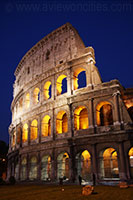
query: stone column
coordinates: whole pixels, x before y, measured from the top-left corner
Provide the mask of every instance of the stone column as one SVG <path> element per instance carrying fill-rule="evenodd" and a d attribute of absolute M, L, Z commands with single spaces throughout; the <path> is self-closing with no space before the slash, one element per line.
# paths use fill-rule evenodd
<path fill-rule="evenodd" d="M 21 156 L 20 154 L 18 163 L 19 165 L 19 171 L 18 180 L 22 179 L 21 178 L 20 175 L 21 177 Z"/>
<path fill-rule="evenodd" d="M 119 174 L 120 180 L 125 181 L 123 180 L 127 180 L 126 171 L 126 165 L 125 161 L 124 148 L 123 143 L 119 143 Z"/>
<path fill-rule="evenodd" d="M 113 117 L 114 121 L 114 125 L 120 125 L 120 120 L 121 122 L 120 115 L 119 101 L 119 98 L 120 92 L 118 91 L 113 94 L 114 104 L 114 112 Z"/>
<path fill-rule="evenodd" d="M 40 152 L 38 152 L 38 159 L 37 168 L 38 166 L 37 179 L 40 180 L 41 180 L 41 161 Z"/>
<path fill-rule="evenodd" d="M 94 107 L 93 103 L 94 99 L 93 98 L 89 98 L 89 128 L 92 134 L 93 132 L 94 134 L 95 128 L 94 130 L 95 126 L 94 113 Z"/>
<path fill-rule="evenodd" d="M 71 95 L 72 90 L 72 86 L 71 75 L 71 71 L 72 70 L 68 69 L 67 74 L 67 94 L 70 95 Z"/>
<path fill-rule="evenodd" d="M 98 165 L 97 160 L 96 146 L 95 144 L 92 144 L 92 174 L 93 174 L 92 178 L 96 177 L 95 178 L 95 182 L 97 182 L 98 177 L 98 173 L 97 166 Z M 94 181 L 94 180 L 93 179 L 93 181 Z"/>
<path fill-rule="evenodd" d="M 29 180 L 29 176 L 30 164 L 29 155 L 27 153 L 27 175 L 26 180 Z"/>
<path fill-rule="evenodd" d="M 57 160 L 55 158 L 55 150 L 54 148 L 52 153 L 51 166 L 52 164 L 51 169 L 51 180 L 54 181 L 56 180 L 57 168 Z"/>
<path fill-rule="evenodd" d="M 30 130 L 31 122 L 32 121 L 28 121 L 28 145 L 30 145 L 30 132 L 31 128 Z"/>
<path fill-rule="evenodd" d="M 38 143 L 41 143 L 41 116 L 39 116 L 38 121 Z"/>
<path fill-rule="evenodd" d="M 71 144 L 70 148 L 70 152 L 71 158 L 69 158 L 69 166 L 70 180 L 71 182 L 75 182 L 76 180 L 76 168 L 75 164 L 76 166 L 75 160 L 75 156 L 73 144 Z"/>

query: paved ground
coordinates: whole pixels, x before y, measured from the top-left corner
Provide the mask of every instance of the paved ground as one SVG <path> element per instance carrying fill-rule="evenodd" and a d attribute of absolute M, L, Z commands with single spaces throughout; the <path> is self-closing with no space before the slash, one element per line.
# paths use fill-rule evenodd
<path fill-rule="evenodd" d="M 82 190 L 82 186 L 72 185 L 61 186 L 49 185 L 30 185 L 26 184 L 28 185 L 19 185 L 9 186 L 11 185 L 5 186 L 0 186 L 0 200 L 88 200 L 132 200 L 133 198 L 133 188 L 121 189 L 117 186 L 96 186 L 94 190 L 94 194 L 93 194 L 89 196 L 83 196 L 81 192 Z"/>

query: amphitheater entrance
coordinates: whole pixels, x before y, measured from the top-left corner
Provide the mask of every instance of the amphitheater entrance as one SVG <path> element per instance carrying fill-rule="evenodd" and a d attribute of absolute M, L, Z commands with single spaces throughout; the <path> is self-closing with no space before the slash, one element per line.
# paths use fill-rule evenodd
<path fill-rule="evenodd" d="M 64 152 L 62 152 L 62 153 L 58 155 L 57 160 L 57 179 L 63 178 L 64 180 L 68 180 L 69 178 L 69 157 L 68 153 Z"/>
<path fill-rule="evenodd" d="M 128 156 L 129 154 L 129 159 L 130 171 L 130 175 L 133 180 L 133 146 L 129 151 Z"/>
<path fill-rule="evenodd" d="M 87 183 L 91 181 L 91 157 L 90 153 L 86 150 L 84 150 L 84 151 L 77 154 L 76 157 L 76 161 L 77 175 L 77 179 L 80 175 L 82 178 L 82 184 L 85 183 Z"/>
<path fill-rule="evenodd" d="M 119 179 L 119 171 L 118 166 L 117 153 L 115 149 L 111 148 L 107 148 L 107 149 L 101 152 L 100 155 L 100 178 L 103 179 Z"/>
<path fill-rule="evenodd" d="M 47 155 L 45 156 L 43 156 L 41 162 L 41 180 L 46 181 L 50 181 L 51 177 L 51 157 Z"/>

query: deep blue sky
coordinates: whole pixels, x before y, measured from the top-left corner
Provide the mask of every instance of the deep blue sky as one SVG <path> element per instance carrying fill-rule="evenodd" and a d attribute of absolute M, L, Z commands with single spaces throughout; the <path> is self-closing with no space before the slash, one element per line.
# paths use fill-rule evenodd
<path fill-rule="evenodd" d="M 14 80 L 14 72 L 19 62 L 26 52 L 42 38 L 52 31 L 69 21 L 78 31 L 86 46 L 91 46 L 95 49 L 96 63 L 102 77 L 102 81 L 108 81 L 112 79 L 118 79 L 124 87 L 133 87 L 132 75 L 133 73 L 133 5 L 132 0 L 126 0 L 122 1 L 118 0 L 106 1 L 93 1 L 89 0 L 71 1 L 49 1 L 11 0 L 13 1 L 0 0 L 0 40 L 1 38 L 0 47 L 0 78 L 1 94 L 0 103 L 1 107 L 0 118 L 0 140 L 5 140 L 8 144 L 8 129 L 11 119 L 10 105 L 12 100 L 12 87 Z"/>

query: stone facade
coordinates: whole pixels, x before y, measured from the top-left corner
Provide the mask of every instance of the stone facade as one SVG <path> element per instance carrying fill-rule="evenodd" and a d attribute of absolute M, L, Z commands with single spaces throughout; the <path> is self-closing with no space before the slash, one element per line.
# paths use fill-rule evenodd
<path fill-rule="evenodd" d="M 10 140 L 8 156 L 8 177 L 15 176 L 17 181 L 27 180 L 42 181 L 58 181 L 62 178 L 66 181 L 78 181 L 78 177 L 81 176 L 84 182 L 96 181 L 97 183 L 114 182 L 121 180 L 132 180 L 133 176 L 132 171 L 133 123 L 133 108 L 133 89 L 124 89 L 117 79 L 104 83 L 102 81 L 95 63 L 94 49 L 91 46 L 86 48 L 82 40 L 76 30 L 71 24 L 67 23 L 46 36 L 27 52 L 20 62 L 15 72 L 16 79 L 14 85 L 13 101 L 11 105 L 12 117 L 12 121 L 9 130 Z M 79 88 L 79 76 L 83 71 L 86 78 L 85 86 Z M 63 91 L 64 78 L 66 81 L 66 92 Z"/>

